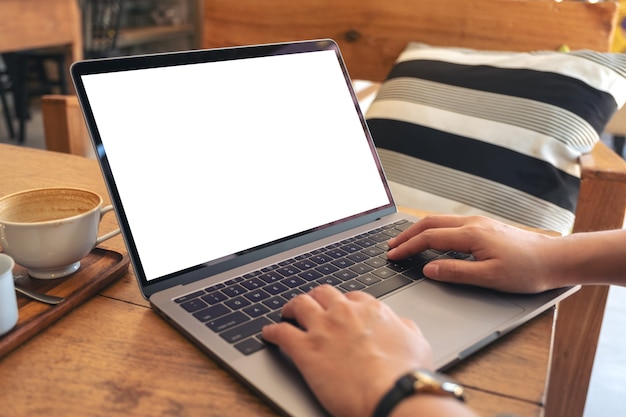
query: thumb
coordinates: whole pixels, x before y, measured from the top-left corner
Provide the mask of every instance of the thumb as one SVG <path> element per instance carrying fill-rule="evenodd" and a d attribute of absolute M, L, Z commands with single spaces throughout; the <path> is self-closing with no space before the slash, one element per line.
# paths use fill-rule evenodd
<path fill-rule="evenodd" d="M 429 278 L 438 281 L 460 284 L 464 284 L 481 285 L 481 280 L 480 267 L 477 262 L 462 260 L 439 260 L 433 261 L 425 265 L 423 269 L 424 275 Z"/>

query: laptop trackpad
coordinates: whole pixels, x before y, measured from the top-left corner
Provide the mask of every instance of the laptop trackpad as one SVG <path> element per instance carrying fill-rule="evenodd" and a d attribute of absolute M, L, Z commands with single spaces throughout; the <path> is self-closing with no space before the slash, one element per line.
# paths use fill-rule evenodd
<path fill-rule="evenodd" d="M 502 324 L 523 313 L 525 309 L 494 294 L 478 288 L 443 284 L 426 280 L 383 299 L 398 315 L 409 318 L 416 322 L 433 348 L 436 368 L 440 368 L 453 362 L 467 349 L 483 341 L 494 341 Z"/>

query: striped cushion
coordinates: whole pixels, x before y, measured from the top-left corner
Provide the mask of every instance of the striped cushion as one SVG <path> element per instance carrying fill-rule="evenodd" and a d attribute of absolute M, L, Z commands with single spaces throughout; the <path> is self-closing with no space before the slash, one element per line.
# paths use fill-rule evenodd
<path fill-rule="evenodd" d="M 429 210 L 467 214 L 482 214 L 527 225 L 569 233 L 572 227 L 580 182 L 579 156 L 591 150 L 613 114 L 626 100 L 626 55 L 580 51 L 566 53 L 546 51 L 529 53 L 502 52 L 433 47 L 412 42 L 400 56 L 365 115 L 397 203 Z M 429 201 L 439 205 L 428 206 Z"/>

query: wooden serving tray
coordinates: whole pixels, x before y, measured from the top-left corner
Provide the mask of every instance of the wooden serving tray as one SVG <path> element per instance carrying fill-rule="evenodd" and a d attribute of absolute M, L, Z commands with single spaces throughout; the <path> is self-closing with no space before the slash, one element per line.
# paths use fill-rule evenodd
<path fill-rule="evenodd" d="M 81 261 L 81 265 L 78 271 L 71 275 L 66 277 L 48 280 L 31 278 L 24 267 L 17 265 L 14 270 L 15 282 L 29 289 L 48 294 L 64 297 L 64 301 L 56 305 L 50 305 L 39 302 L 17 293 L 19 317 L 17 325 L 9 332 L 0 337 L 0 358 L 12 351 L 88 299 L 125 274 L 129 266 L 129 259 L 127 255 L 104 249 L 96 248 Z"/>

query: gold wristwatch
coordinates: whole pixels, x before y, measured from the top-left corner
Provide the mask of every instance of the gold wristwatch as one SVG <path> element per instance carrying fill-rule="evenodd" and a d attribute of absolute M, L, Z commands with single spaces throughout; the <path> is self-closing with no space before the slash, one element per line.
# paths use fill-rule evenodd
<path fill-rule="evenodd" d="M 399 378 L 394 385 L 383 397 L 374 411 L 373 417 L 387 417 L 393 409 L 399 402 L 408 397 L 415 394 L 424 393 L 435 395 L 447 396 L 464 402 L 464 388 L 446 376 L 442 374 L 423 369 L 419 369 L 408 373 Z"/>

